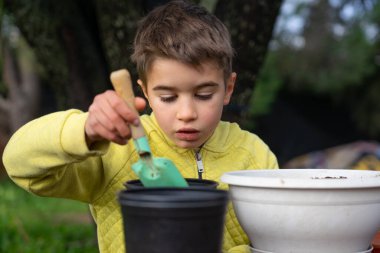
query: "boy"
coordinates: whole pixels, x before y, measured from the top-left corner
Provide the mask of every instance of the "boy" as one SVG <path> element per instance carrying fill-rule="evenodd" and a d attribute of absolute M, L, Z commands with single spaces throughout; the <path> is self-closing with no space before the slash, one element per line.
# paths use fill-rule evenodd
<path fill-rule="evenodd" d="M 235 124 L 220 121 L 223 106 L 228 104 L 234 88 L 236 75 L 231 69 L 233 51 L 227 29 L 217 18 L 198 6 L 182 1 L 174 1 L 155 9 L 143 19 L 136 34 L 132 59 L 136 63 L 139 76 L 138 82 L 153 112 L 139 118 L 114 91 L 108 91 L 96 96 L 87 113 L 75 110 L 53 113 L 32 121 L 17 131 L 7 145 L 3 159 L 9 175 L 19 185 L 29 191 L 39 195 L 75 199 L 89 204 L 97 226 L 100 252 L 124 252 L 121 216 L 115 194 L 122 189 L 124 182 L 136 178 L 130 167 L 139 159 L 130 139 L 129 124 L 143 124 L 154 156 L 168 158 L 174 162 L 185 178 L 201 178 L 219 181 L 222 173 L 233 170 L 278 168 L 276 158 L 264 143 L 255 135 L 242 130 Z M 248 239 L 239 225 L 230 204 L 226 217 L 223 252 L 248 252 Z M 138 110 L 145 108 L 145 102 L 140 98 L 136 98 L 135 105 Z M 220 188 L 228 187 L 221 183 Z"/>

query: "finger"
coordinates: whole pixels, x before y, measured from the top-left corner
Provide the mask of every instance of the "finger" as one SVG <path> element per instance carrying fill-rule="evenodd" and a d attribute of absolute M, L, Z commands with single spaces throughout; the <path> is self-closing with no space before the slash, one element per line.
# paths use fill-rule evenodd
<path fill-rule="evenodd" d="M 112 104 L 108 101 L 119 100 L 120 105 L 121 104 L 124 106 L 124 101 L 119 98 L 114 92 L 110 91 L 96 96 L 93 103 L 89 109 L 89 120 L 93 128 L 96 128 L 98 124 L 101 125 L 110 132 L 114 133 L 118 135 L 123 138 L 130 138 L 130 130 L 127 123 L 124 120 L 111 105 Z"/>
<path fill-rule="evenodd" d="M 102 118 L 101 122 L 104 123 L 106 128 L 110 131 L 114 132 L 120 136 L 124 138 L 129 138 L 130 136 L 130 130 L 128 122 L 125 121 L 122 116 L 117 113 L 113 110 L 106 110 L 104 114 L 99 115 L 97 116 L 102 117 Z"/>
<path fill-rule="evenodd" d="M 105 128 L 101 126 L 99 126 L 99 127 L 97 130 L 98 133 L 103 136 L 103 138 L 112 142 L 122 145 L 126 144 L 129 138 L 126 138 L 118 135 L 117 133 L 109 131 Z"/>
<path fill-rule="evenodd" d="M 91 125 L 91 131 L 93 131 L 93 140 L 106 140 L 114 142 L 122 145 L 126 144 L 127 140 L 130 138 L 130 134 L 126 139 L 124 136 L 117 135 L 119 134 L 115 131 L 111 131 L 106 128 L 96 120 L 93 121 L 88 124 Z"/>
<path fill-rule="evenodd" d="M 132 108 L 127 104 L 128 103 L 120 98 L 112 100 L 109 100 L 110 105 L 115 112 L 127 123 L 132 124 L 136 124 L 136 119 L 138 122 L 139 116 L 139 115 L 135 108 Z"/>
<path fill-rule="evenodd" d="M 136 97 L 135 100 L 135 106 L 138 111 L 140 111 L 144 110 L 144 109 L 146 106 L 146 102 L 144 98 L 140 97 Z"/>
<path fill-rule="evenodd" d="M 109 92 L 111 93 L 107 93 L 105 97 L 106 99 L 99 102 L 100 109 L 102 113 L 97 114 L 98 119 L 104 126 L 106 128 L 110 131 L 115 132 L 122 137 L 126 138 L 126 137 L 130 138 L 130 130 L 127 122 L 124 117 L 120 112 L 124 110 L 130 110 L 129 109 L 125 102 L 118 96 L 113 92 Z"/>
<path fill-rule="evenodd" d="M 130 138 L 131 132 L 128 123 L 124 121 L 122 117 L 111 110 L 107 113 L 97 114 L 96 117 L 98 117 L 97 121 L 106 129 L 110 132 L 111 132 L 123 138 Z"/>

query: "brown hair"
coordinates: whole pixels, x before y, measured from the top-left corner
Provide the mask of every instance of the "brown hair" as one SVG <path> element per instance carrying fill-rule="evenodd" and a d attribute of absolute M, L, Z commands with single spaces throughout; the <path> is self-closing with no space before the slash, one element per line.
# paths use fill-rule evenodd
<path fill-rule="evenodd" d="M 134 52 L 131 57 L 133 61 L 136 65 L 139 76 L 143 83 L 146 84 L 147 74 L 152 63 L 157 57 L 161 57 L 178 60 L 183 63 L 199 66 L 205 61 L 212 60 L 223 70 L 225 80 L 232 73 L 232 59 L 234 51 L 231 45 L 230 35 L 228 30 L 218 18 L 202 7 L 186 1 L 171 1 L 168 4 L 158 7 L 149 13 L 140 23 L 134 41 Z"/>

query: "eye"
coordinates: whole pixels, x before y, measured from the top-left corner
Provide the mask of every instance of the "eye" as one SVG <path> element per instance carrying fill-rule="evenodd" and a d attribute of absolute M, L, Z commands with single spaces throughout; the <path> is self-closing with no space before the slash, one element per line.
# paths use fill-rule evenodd
<path fill-rule="evenodd" d="M 195 94 L 196 97 L 201 100 L 208 100 L 212 98 L 213 94 L 211 93 L 198 93 L 200 94 Z"/>
<path fill-rule="evenodd" d="M 174 102 L 176 100 L 177 96 L 172 95 L 168 95 L 166 96 L 160 96 L 160 100 L 163 102 L 167 103 Z"/>

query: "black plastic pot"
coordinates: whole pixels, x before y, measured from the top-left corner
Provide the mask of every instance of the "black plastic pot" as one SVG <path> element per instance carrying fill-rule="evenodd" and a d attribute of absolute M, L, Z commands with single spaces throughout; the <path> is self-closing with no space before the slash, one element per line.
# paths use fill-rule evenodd
<path fill-rule="evenodd" d="M 128 253 L 220 253 L 221 251 L 224 220 L 225 212 L 228 196 L 226 191 L 214 189 L 200 189 L 191 188 L 145 188 L 120 191 L 118 198 L 122 212 L 126 249 Z"/>
<path fill-rule="evenodd" d="M 191 178 L 187 178 L 185 179 L 189 185 L 190 188 L 205 188 L 216 189 L 218 185 L 218 182 L 211 180 L 199 179 Z M 140 180 L 132 180 L 125 182 L 124 185 L 127 189 L 138 189 L 145 188 L 141 182 Z"/>

